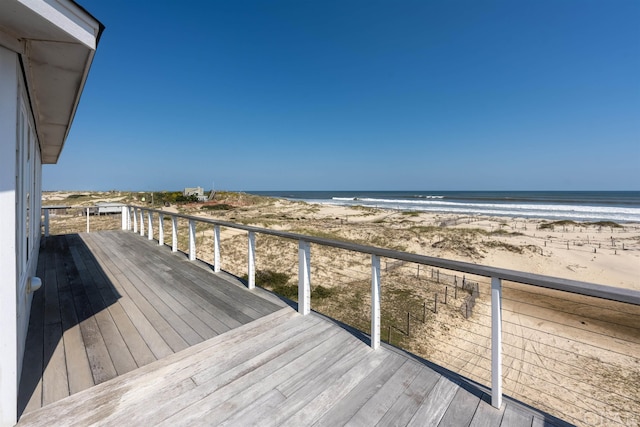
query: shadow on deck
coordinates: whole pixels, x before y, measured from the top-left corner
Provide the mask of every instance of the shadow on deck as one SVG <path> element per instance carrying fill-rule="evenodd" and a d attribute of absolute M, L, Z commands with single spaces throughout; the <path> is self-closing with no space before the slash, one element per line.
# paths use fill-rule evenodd
<path fill-rule="evenodd" d="M 567 423 L 507 398 L 500 410 L 491 407 L 482 388 L 426 361 L 387 346 L 372 351 L 365 335 L 315 313 L 303 317 L 278 299 L 259 289 L 250 291 L 203 267 L 133 234 L 120 231 L 50 237 L 41 253 L 41 275 L 45 286 L 34 301 L 21 387 L 21 407 L 25 412 L 18 425 L 51 425 L 52 418 L 68 425 L 200 425 L 402 425 L 563 426 Z"/>
<path fill-rule="evenodd" d="M 224 279 L 224 275 L 213 275 L 197 263 L 189 263 L 182 254 L 172 254 L 148 242 L 120 232 L 102 232 L 98 233 L 61 235 L 47 238 L 40 253 L 38 274 L 43 280 L 43 288 L 34 295 L 19 394 L 19 414 L 26 413 L 180 351 L 282 308 L 286 305 L 274 299 L 269 301 Z"/>

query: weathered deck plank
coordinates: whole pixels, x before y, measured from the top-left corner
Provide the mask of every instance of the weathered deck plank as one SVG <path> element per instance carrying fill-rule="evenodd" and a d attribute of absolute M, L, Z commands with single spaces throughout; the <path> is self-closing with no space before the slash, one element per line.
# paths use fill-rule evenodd
<path fill-rule="evenodd" d="M 451 427 L 466 426 L 470 424 L 477 409 L 480 402 L 480 396 L 473 394 L 464 388 L 459 387 L 445 414 L 439 424 L 439 427 Z"/>
<path fill-rule="evenodd" d="M 413 381 L 418 374 L 423 368 L 421 365 L 413 361 L 408 361 L 395 371 L 390 379 L 372 395 L 370 399 L 359 408 L 354 414 L 351 419 L 347 421 L 345 425 L 356 427 L 364 427 L 377 425 L 381 419 L 389 410 L 389 408 L 396 402 L 395 396 L 401 395 L 404 391 Z"/>

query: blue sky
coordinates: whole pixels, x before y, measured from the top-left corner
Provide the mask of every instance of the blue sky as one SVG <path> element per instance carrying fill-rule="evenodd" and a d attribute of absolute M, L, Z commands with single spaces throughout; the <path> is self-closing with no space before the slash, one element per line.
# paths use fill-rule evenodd
<path fill-rule="evenodd" d="M 77 0 L 106 26 L 69 136 L 58 164 L 44 167 L 45 190 L 169 190 L 198 185 L 233 190 L 640 190 L 640 4 L 638 0 L 380 1 L 330 0 L 314 1 L 193 1 Z"/>

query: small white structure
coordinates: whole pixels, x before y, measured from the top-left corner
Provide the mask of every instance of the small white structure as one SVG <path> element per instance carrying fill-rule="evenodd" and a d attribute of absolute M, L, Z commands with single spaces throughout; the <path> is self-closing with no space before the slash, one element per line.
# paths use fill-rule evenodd
<path fill-rule="evenodd" d="M 17 421 L 17 397 L 33 292 L 39 281 L 34 277 L 37 264 L 41 230 L 41 176 L 42 164 L 52 164 L 57 162 L 72 123 L 103 27 L 96 19 L 72 0 L 0 0 L 0 427 L 13 426 Z"/>
<path fill-rule="evenodd" d="M 195 196 L 197 197 L 198 201 L 202 202 L 207 201 L 207 197 L 204 193 L 204 189 L 201 187 L 188 187 L 183 190 L 183 195 L 184 197 Z"/>
<path fill-rule="evenodd" d="M 94 214 L 100 215 L 105 214 L 122 214 L 122 207 L 125 205 L 121 203 L 105 202 L 97 202 Z"/>

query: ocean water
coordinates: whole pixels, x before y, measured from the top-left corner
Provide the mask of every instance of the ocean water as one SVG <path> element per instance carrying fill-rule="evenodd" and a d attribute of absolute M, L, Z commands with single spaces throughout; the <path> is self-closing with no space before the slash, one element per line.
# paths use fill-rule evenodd
<path fill-rule="evenodd" d="M 480 215 L 546 219 L 553 220 L 640 222 L 640 191 L 249 191 L 254 194 L 322 204 L 351 206 L 356 205 L 407 211 L 418 211 L 461 214 L 466 215 Z"/>

